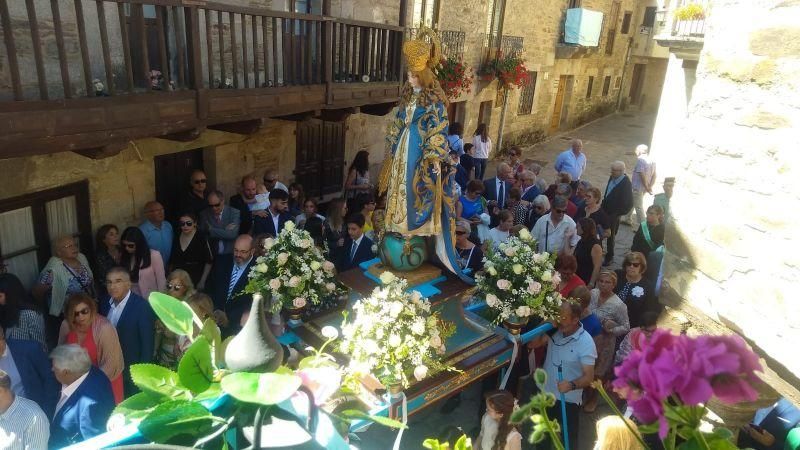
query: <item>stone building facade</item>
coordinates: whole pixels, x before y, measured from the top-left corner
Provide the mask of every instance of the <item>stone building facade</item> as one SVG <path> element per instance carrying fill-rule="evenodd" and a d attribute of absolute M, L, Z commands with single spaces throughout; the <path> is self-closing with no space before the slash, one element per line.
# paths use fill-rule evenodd
<path fill-rule="evenodd" d="M 658 165 L 659 176 L 675 176 L 677 181 L 670 209 L 674 219 L 667 230 L 665 269 L 665 301 L 699 319 L 743 335 L 766 359 L 766 379 L 781 393 L 796 402 L 800 401 L 800 361 L 793 345 L 800 340 L 800 327 L 794 290 L 800 277 L 797 240 L 791 226 L 798 220 L 798 160 L 796 130 L 800 123 L 800 41 L 796 18 L 800 15 L 800 3 L 782 1 L 712 0 L 708 5 L 703 39 L 666 32 L 656 38 L 672 50 L 651 148 Z"/>

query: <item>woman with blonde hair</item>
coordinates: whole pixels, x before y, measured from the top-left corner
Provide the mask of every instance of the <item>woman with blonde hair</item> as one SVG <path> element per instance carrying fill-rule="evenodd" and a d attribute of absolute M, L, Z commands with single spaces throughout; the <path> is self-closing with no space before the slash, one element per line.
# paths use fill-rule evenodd
<path fill-rule="evenodd" d="M 624 419 L 616 415 L 609 415 L 598 420 L 596 424 L 597 440 L 593 450 L 640 450 L 643 448 L 637 438 L 641 438 L 635 424 L 629 419 Z M 635 435 L 630 429 L 637 430 Z"/>
<path fill-rule="evenodd" d="M 155 326 L 155 359 L 156 363 L 170 368 L 175 368 L 182 355 L 190 343 L 185 337 L 177 335 L 165 327 L 161 320 L 157 320 Z M 167 288 L 164 293 L 173 297 L 179 300 L 185 301 L 196 292 L 190 274 L 184 270 L 178 269 L 171 272 L 167 278 Z"/>

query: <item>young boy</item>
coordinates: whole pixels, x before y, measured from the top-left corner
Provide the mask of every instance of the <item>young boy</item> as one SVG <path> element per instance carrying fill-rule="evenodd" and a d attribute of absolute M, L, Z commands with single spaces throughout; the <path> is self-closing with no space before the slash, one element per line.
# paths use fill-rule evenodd
<path fill-rule="evenodd" d="M 348 236 L 340 250 L 337 260 L 337 268 L 340 272 L 355 268 L 361 263 L 373 259 L 374 255 L 372 248 L 373 243 L 364 233 L 365 217 L 360 213 L 355 213 L 348 217 L 346 222 L 347 226 Z"/>

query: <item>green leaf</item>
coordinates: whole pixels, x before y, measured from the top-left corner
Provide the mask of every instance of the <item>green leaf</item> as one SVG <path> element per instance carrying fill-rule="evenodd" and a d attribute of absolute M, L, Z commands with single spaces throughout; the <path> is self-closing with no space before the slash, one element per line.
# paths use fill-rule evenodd
<path fill-rule="evenodd" d="M 287 399 L 297 391 L 301 384 L 301 378 L 295 375 L 272 373 L 256 373 L 240 372 L 229 374 L 223 378 L 221 384 L 223 390 L 237 399 L 243 402 L 266 405 L 274 405 Z"/>
<path fill-rule="evenodd" d="M 197 340 L 193 342 L 181 358 L 178 367 L 178 374 L 181 384 L 186 387 L 194 394 L 198 394 L 205 391 L 209 387 L 213 380 L 213 374 L 214 368 L 212 364 L 211 357 L 212 348 L 205 336 L 199 336 Z"/>
<path fill-rule="evenodd" d="M 203 326 L 200 331 L 200 335 L 204 336 L 212 346 L 219 346 L 221 343 L 221 333 L 219 328 L 213 318 L 208 318 L 203 322 Z"/>
<path fill-rule="evenodd" d="M 720 427 L 713 429 L 713 434 L 715 439 L 716 438 L 728 440 L 733 438 L 733 434 L 729 429 L 721 427 Z"/>
<path fill-rule="evenodd" d="M 402 422 L 392 419 L 387 418 L 387 417 L 370 415 L 360 410 L 343 410 L 340 414 L 344 417 L 350 420 L 360 419 L 372 421 L 381 425 L 396 429 L 408 429 L 407 425 L 403 425 Z"/>
<path fill-rule="evenodd" d="M 143 391 L 170 398 L 174 400 L 190 400 L 191 394 L 180 382 L 178 374 L 171 370 L 154 364 L 133 364 L 130 369 L 131 374 L 134 384 Z"/>
<path fill-rule="evenodd" d="M 464 434 L 457 440 L 455 445 L 454 450 L 472 450 L 473 448 L 471 440 L 466 434 Z"/>
<path fill-rule="evenodd" d="M 180 437 L 190 438 L 191 442 L 206 434 L 211 430 L 213 423 L 212 415 L 207 409 L 197 402 L 180 400 L 173 400 L 158 406 L 139 424 L 138 428 L 146 439 L 158 443 L 169 443 Z"/>
<path fill-rule="evenodd" d="M 123 414 L 128 420 L 141 419 L 145 417 L 158 405 L 163 402 L 165 397 L 156 395 L 146 392 L 140 392 L 124 400 L 116 406 L 112 414 Z"/>
<path fill-rule="evenodd" d="M 197 394 L 193 399 L 198 402 L 208 400 L 215 399 L 224 393 L 223 392 L 220 383 L 212 383 L 206 390 L 201 393 Z"/>
<path fill-rule="evenodd" d="M 438 439 L 430 438 L 429 438 L 424 441 L 423 442 L 423 447 L 427 449 L 434 450 L 442 450 L 442 447 L 443 448 Z"/>
<path fill-rule="evenodd" d="M 193 332 L 193 312 L 190 306 L 184 302 L 162 293 L 156 292 L 152 292 L 149 296 L 149 302 L 153 310 L 158 317 L 169 330 L 179 335 L 186 336 L 192 336 Z"/>
<path fill-rule="evenodd" d="M 225 352 L 229 344 L 235 336 L 229 336 L 219 345 L 215 345 L 215 360 L 217 363 L 218 367 L 223 367 L 225 360 Z"/>

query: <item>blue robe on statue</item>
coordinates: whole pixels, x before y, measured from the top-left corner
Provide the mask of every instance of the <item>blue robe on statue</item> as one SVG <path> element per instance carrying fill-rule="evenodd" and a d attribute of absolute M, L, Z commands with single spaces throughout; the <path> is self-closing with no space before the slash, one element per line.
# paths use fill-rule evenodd
<path fill-rule="evenodd" d="M 401 101 L 387 134 L 387 146 L 391 153 L 384 162 L 379 182 L 380 190 L 387 191 L 385 231 L 398 233 L 404 236 L 429 236 L 434 239 L 437 257 L 446 268 L 470 284 L 474 283 L 473 279 L 461 272 L 455 247 L 456 183 L 452 173 L 444 174 L 441 165 L 448 157 L 447 135 L 448 123 L 445 106 L 441 101 L 424 106 L 418 104 L 419 94 L 415 94 L 405 106 Z"/>

